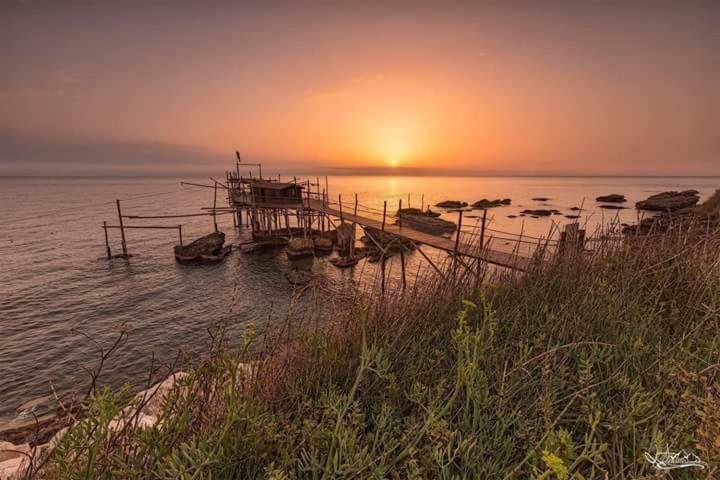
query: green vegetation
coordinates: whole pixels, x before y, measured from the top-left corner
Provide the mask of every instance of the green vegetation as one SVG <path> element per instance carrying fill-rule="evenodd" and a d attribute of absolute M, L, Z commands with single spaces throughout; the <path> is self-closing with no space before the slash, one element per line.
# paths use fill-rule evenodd
<path fill-rule="evenodd" d="M 217 348 L 182 379 L 165 402 L 157 424 L 146 429 L 130 425 L 116 432 L 107 425 L 133 397 L 126 392 L 99 391 L 88 401 L 87 414 L 61 441 L 44 469 L 46 478 L 266 478 L 270 479 L 331 478 L 421 479 L 452 478 L 634 479 L 656 475 L 643 453 L 666 449 L 692 451 L 709 464 L 707 468 L 674 470 L 672 478 L 713 478 L 720 466 L 720 235 L 682 230 L 614 245 L 599 246 L 591 257 L 570 259 L 539 273 L 495 278 L 494 286 L 473 291 L 469 277 L 450 282 L 428 278 L 409 293 L 366 307 L 360 305 L 323 331 L 300 329 L 292 340 L 261 341 L 249 332 L 241 349 Z"/>

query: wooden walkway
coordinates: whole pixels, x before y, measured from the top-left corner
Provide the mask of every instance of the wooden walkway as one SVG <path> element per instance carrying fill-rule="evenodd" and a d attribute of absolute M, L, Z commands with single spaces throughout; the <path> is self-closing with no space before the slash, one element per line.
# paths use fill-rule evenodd
<path fill-rule="evenodd" d="M 458 245 L 457 254 L 477 259 L 500 266 L 523 271 L 527 271 L 531 267 L 532 259 L 515 254 L 487 248 L 480 249 L 477 245 L 462 244 L 462 242 Z M 384 232 L 408 239 L 419 245 L 426 245 L 455 254 L 455 240 L 445 238 L 425 233 L 405 226 L 392 225 L 385 223 Z M 384 229 L 380 221 L 343 211 L 341 216 L 340 210 L 332 207 L 318 199 L 305 199 L 306 204 L 310 209 L 348 221 L 356 223 L 364 227 L 369 227 L 379 230 Z"/>

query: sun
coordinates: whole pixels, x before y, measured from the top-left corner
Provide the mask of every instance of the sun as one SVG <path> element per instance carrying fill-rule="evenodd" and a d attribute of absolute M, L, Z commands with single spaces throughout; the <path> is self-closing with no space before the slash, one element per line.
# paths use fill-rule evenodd
<path fill-rule="evenodd" d="M 408 152 L 407 144 L 405 142 L 398 140 L 394 140 L 388 142 L 383 148 L 383 156 L 388 167 L 394 168 L 407 158 Z"/>

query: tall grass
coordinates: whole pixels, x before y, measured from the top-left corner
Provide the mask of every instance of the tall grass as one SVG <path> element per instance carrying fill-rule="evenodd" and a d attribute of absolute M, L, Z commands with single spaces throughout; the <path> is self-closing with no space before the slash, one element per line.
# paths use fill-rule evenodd
<path fill-rule="evenodd" d="M 707 468 L 675 470 L 672 478 L 715 478 L 720 458 L 720 233 L 677 228 L 662 235 L 597 246 L 591 256 L 579 255 L 522 276 L 494 276 L 492 285 L 477 289 L 468 269 L 456 268 L 454 277 L 428 276 L 409 291 L 385 298 L 383 302 L 361 302 L 323 329 L 300 328 L 292 334 L 261 342 L 249 331 L 242 348 L 229 349 L 220 344 L 183 379 L 165 402 L 157 424 L 147 429 L 130 423 L 117 432 L 107 426 L 133 398 L 128 392 L 97 391 L 88 402 L 85 418 L 69 431 L 51 455 L 42 473 L 47 478 L 252 478 L 287 479 L 365 478 L 388 479 L 481 478 L 634 479 L 656 475 L 643 453 L 668 449 L 693 451 L 708 464 Z"/>

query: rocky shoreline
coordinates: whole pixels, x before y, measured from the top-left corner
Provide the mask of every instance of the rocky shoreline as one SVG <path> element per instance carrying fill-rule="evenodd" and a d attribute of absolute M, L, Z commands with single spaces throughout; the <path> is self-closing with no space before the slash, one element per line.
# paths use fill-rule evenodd
<path fill-rule="evenodd" d="M 0 428 L 0 480 L 14 480 L 25 477 L 29 473 L 28 469 L 36 469 L 42 460 L 47 457 L 73 424 L 82 420 L 82 413 L 79 408 L 69 412 L 61 405 L 58 411 L 65 414 L 48 413 L 38 416 L 21 416 Z M 185 372 L 180 371 L 171 374 L 163 380 L 146 389 L 135 394 L 132 405 L 126 408 L 108 424 L 109 431 L 117 431 L 130 424 L 138 428 L 146 428 L 156 425 L 164 402 L 179 380 L 187 376 Z M 244 373 L 249 369 L 249 365 L 239 364 Z"/>

